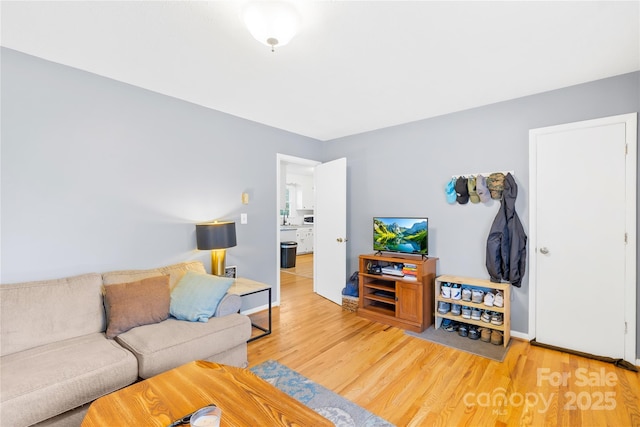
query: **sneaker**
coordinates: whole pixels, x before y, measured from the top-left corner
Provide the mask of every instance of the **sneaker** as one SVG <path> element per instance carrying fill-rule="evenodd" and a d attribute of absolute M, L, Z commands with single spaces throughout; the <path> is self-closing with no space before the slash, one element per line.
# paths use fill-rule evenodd
<path fill-rule="evenodd" d="M 467 302 L 471 302 L 472 293 L 471 289 L 467 287 L 463 287 L 461 292 L 462 296 L 462 300 Z"/>
<path fill-rule="evenodd" d="M 475 303 L 482 303 L 484 296 L 484 292 L 481 290 L 477 289 L 473 289 L 472 292 L 472 302 Z"/>
<path fill-rule="evenodd" d="M 483 310 L 481 316 L 480 320 L 481 320 L 486 323 L 490 323 L 491 319 L 491 315 L 489 311 L 487 310 Z"/>
<path fill-rule="evenodd" d="M 494 330 L 491 333 L 491 337 L 490 342 L 495 345 L 502 345 L 503 343 L 503 335 L 500 331 Z"/>
<path fill-rule="evenodd" d="M 473 340 L 478 340 L 480 337 L 480 333 L 477 327 L 472 325 L 470 326 L 469 327 L 468 334 L 468 338 L 472 339 Z"/>
<path fill-rule="evenodd" d="M 462 299 L 461 298 L 461 288 L 459 284 L 453 284 L 451 288 L 451 299 L 458 300 Z"/>
<path fill-rule="evenodd" d="M 491 307 L 495 304 L 494 300 L 495 300 L 494 294 L 490 292 L 487 292 L 484 297 L 484 305 L 487 306 Z"/>
<path fill-rule="evenodd" d="M 461 314 L 461 306 L 462 305 L 453 303 L 451 307 L 451 314 L 455 316 L 460 316 Z"/>
<path fill-rule="evenodd" d="M 487 343 L 491 341 L 491 338 L 492 330 L 488 328 L 480 328 L 480 332 L 481 332 L 480 336 L 480 340 Z"/>
<path fill-rule="evenodd" d="M 493 312 L 491 316 L 491 324 L 498 325 L 498 326 L 503 324 L 503 314 L 501 313 Z"/>
<path fill-rule="evenodd" d="M 470 319 L 471 317 L 471 308 L 466 306 L 463 306 L 462 309 L 462 313 L 461 313 L 463 318 Z"/>
<path fill-rule="evenodd" d="M 474 320 L 480 320 L 481 318 L 481 311 L 477 308 L 473 308 L 471 312 L 471 319 Z"/>
<path fill-rule="evenodd" d="M 458 322 L 453 321 L 449 319 L 445 319 L 443 322 L 442 326 L 446 332 L 454 332 L 458 330 L 458 326 L 459 326 Z M 444 326 L 446 321 L 448 321 L 448 323 Z"/>
<path fill-rule="evenodd" d="M 465 324 L 460 324 L 458 328 L 458 332 L 459 336 L 466 337 L 468 336 L 468 326 Z"/>
<path fill-rule="evenodd" d="M 441 297 L 447 299 L 449 299 L 451 296 L 451 284 L 446 282 L 443 282 L 441 285 Z"/>
<path fill-rule="evenodd" d="M 451 307 L 451 304 L 447 302 L 439 301 L 438 306 L 438 312 L 441 314 L 446 314 L 450 311 Z"/>
<path fill-rule="evenodd" d="M 494 301 L 494 306 L 499 307 L 503 307 L 504 303 L 504 297 L 502 292 L 501 291 L 497 291 Z"/>

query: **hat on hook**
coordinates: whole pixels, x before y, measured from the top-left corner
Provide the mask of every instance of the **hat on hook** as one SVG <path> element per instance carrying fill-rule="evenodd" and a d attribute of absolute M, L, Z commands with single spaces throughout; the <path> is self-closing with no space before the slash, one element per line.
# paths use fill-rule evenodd
<path fill-rule="evenodd" d="M 480 199 L 476 189 L 476 178 L 472 176 L 471 175 L 468 179 L 468 188 L 469 196 L 471 203 L 479 203 Z"/>
<path fill-rule="evenodd" d="M 490 192 L 487 186 L 485 177 L 481 175 L 476 175 L 476 190 L 480 200 L 483 204 L 491 200 Z"/>
<path fill-rule="evenodd" d="M 496 173 L 492 173 L 487 179 L 487 185 L 490 191 L 491 198 L 497 200 L 502 200 L 502 194 L 504 187 L 505 175 L 500 172 Z"/>
<path fill-rule="evenodd" d="M 456 179 L 454 178 L 453 177 L 445 187 L 445 190 L 447 203 L 452 204 L 456 202 L 456 199 L 457 195 L 455 189 Z"/>
<path fill-rule="evenodd" d="M 463 176 L 457 178 L 455 187 L 457 195 L 456 201 L 460 204 L 465 204 L 469 202 L 468 182 L 467 178 Z"/>

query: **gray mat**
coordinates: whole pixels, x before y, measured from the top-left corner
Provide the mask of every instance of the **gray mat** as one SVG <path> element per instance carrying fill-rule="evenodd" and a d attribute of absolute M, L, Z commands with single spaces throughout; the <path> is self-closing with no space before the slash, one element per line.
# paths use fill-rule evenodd
<path fill-rule="evenodd" d="M 448 332 L 443 329 L 435 329 L 433 325 L 419 333 L 406 331 L 406 334 L 428 341 L 443 345 L 500 362 L 503 361 L 510 346 L 510 342 L 506 348 L 502 345 L 496 345 L 478 340 L 472 340 L 468 338 L 459 336 L 456 332 Z"/>

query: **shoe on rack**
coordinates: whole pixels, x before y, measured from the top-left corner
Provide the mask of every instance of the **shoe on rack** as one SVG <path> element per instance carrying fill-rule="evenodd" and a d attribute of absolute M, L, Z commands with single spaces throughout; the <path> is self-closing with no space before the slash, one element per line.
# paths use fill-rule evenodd
<path fill-rule="evenodd" d="M 465 324 L 460 324 L 458 328 L 458 332 L 459 336 L 466 337 L 468 336 L 468 332 L 469 330 L 467 325 Z"/>
<path fill-rule="evenodd" d="M 480 340 L 487 343 L 491 341 L 491 336 L 492 330 L 489 328 L 480 328 L 480 332 L 481 332 L 480 336 Z"/>
<path fill-rule="evenodd" d="M 460 284 L 453 284 L 451 288 L 451 299 L 456 300 L 460 300 L 461 298 L 461 288 Z"/>
<path fill-rule="evenodd" d="M 471 312 L 471 319 L 474 320 L 480 320 L 481 318 L 481 313 L 480 309 L 476 308 L 473 308 Z"/>
<path fill-rule="evenodd" d="M 441 285 L 441 297 L 444 298 L 448 299 L 451 298 L 451 284 L 447 282 L 443 282 Z"/>
<path fill-rule="evenodd" d="M 487 310 L 483 310 L 481 316 L 481 320 L 486 323 L 490 323 L 491 319 L 491 315 L 489 311 Z"/>
<path fill-rule="evenodd" d="M 471 300 L 472 294 L 471 288 L 467 287 L 463 287 L 461 292 L 462 300 L 468 302 L 472 301 Z"/>
<path fill-rule="evenodd" d="M 447 302 L 439 301 L 438 304 L 438 312 L 441 314 L 446 314 L 450 311 L 451 307 L 451 304 Z"/>
<path fill-rule="evenodd" d="M 460 304 L 452 303 L 451 310 L 451 314 L 455 316 L 460 316 L 461 314 L 461 306 Z"/>
<path fill-rule="evenodd" d="M 503 314 L 501 313 L 493 312 L 491 316 L 491 324 L 497 325 L 499 326 L 503 324 Z"/>
<path fill-rule="evenodd" d="M 503 307 L 504 305 L 504 297 L 502 292 L 500 291 L 498 291 L 495 296 L 495 299 L 493 304 L 497 307 Z"/>
<path fill-rule="evenodd" d="M 491 307 L 492 306 L 495 304 L 495 297 L 493 293 L 489 292 L 487 292 L 484 297 L 484 305 L 487 306 Z"/>
<path fill-rule="evenodd" d="M 490 342 L 495 345 L 502 345 L 503 343 L 503 335 L 500 331 L 494 330 L 491 333 L 491 338 Z"/>
<path fill-rule="evenodd" d="M 482 290 L 478 289 L 473 289 L 472 292 L 472 302 L 477 303 L 482 303 L 484 297 L 484 293 Z"/>
<path fill-rule="evenodd" d="M 450 332 L 454 332 L 458 330 L 459 323 L 451 320 L 449 319 L 444 319 L 444 320 L 441 326 L 442 326 L 445 331 Z M 446 325 L 445 327 L 445 323 L 446 321 Z"/>
<path fill-rule="evenodd" d="M 468 338 L 469 338 L 473 340 L 478 340 L 480 337 L 480 333 L 477 327 L 472 325 L 470 327 L 469 325 Z"/>
<path fill-rule="evenodd" d="M 470 319 L 471 317 L 471 308 L 466 306 L 464 306 L 462 307 L 462 311 L 461 313 L 463 318 Z"/>

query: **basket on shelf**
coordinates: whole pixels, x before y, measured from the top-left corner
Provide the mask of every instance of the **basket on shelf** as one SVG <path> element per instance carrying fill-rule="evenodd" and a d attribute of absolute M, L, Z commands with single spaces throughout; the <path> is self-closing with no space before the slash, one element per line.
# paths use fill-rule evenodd
<path fill-rule="evenodd" d="M 358 297 L 355 297 L 342 295 L 342 309 L 351 312 L 356 312 L 358 305 L 359 300 Z"/>

